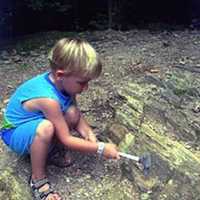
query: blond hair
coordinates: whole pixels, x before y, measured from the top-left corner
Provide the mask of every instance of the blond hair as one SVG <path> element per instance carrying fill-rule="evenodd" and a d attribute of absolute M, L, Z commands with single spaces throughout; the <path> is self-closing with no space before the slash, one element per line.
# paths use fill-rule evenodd
<path fill-rule="evenodd" d="M 77 73 L 85 77 L 95 78 L 99 76 L 101 72 L 102 68 L 102 64 L 100 60 L 99 56 L 92 46 L 86 41 L 82 39 L 77 39 L 63 38 L 58 41 L 54 46 L 51 51 L 49 55 L 50 66 L 53 72 L 59 69 L 60 69 L 64 70 L 66 74 L 75 74 Z"/>

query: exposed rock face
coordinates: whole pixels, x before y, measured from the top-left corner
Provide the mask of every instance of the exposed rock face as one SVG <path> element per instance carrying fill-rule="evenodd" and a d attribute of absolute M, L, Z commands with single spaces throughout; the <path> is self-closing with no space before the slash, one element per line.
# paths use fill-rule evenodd
<path fill-rule="evenodd" d="M 199 149 L 200 117 L 196 102 L 200 92 L 200 82 L 197 76 L 190 72 L 186 72 L 181 70 L 174 69 L 163 74 L 161 79 L 158 75 L 145 74 L 146 76 L 134 80 L 130 77 L 121 83 L 121 88 L 117 91 L 123 102 L 116 110 L 116 121 L 129 128 L 135 136 L 135 143 L 129 146 L 129 152 L 136 154 L 140 154 L 145 151 L 151 152 L 153 159 L 153 164 L 151 173 L 148 181 L 142 178 L 141 174 L 134 168 L 129 168 L 129 172 L 133 172 L 134 182 L 138 188 L 147 191 L 161 190 L 161 193 L 153 192 L 151 196 L 157 199 L 199 199 L 200 195 L 200 190 L 198 184 L 200 180 L 200 153 Z"/>

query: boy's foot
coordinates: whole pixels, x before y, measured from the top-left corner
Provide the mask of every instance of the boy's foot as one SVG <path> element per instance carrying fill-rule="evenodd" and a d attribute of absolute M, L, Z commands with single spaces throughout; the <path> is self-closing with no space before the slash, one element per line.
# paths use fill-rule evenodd
<path fill-rule="evenodd" d="M 53 191 L 53 189 L 52 189 L 50 184 L 47 178 L 42 178 L 44 179 L 34 180 L 30 179 L 29 183 L 31 187 L 34 197 L 35 200 L 61 200 L 61 198 L 57 192 Z"/>

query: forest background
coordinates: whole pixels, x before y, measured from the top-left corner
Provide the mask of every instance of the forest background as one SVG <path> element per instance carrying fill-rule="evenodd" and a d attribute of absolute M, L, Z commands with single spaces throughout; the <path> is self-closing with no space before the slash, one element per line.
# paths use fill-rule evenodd
<path fill-rule="evenodd" d="M 193 18 L 198 18 L 199 16 L 200 4 L 198 0 L 170 0 L 166 1 L 154 0 L 150 1 L 144 0 L 100 0 L 102 1 L 94 0 L 88 0 L 84 1 L 78 0 L 22 0 L 18 1 L 14 0 L 0 0 L 0 38 L 12 38 L 18 36 L 29 34 L 37 32 L 42 32 L 54 30 L 67 31 L 103 30 L 107 29 L 124 30 L 129 30 L 139 26 L 139 28 L 152 23 L 163 23 L 169 25 L 178 25 L 189 26 L 192 22 Z"/>

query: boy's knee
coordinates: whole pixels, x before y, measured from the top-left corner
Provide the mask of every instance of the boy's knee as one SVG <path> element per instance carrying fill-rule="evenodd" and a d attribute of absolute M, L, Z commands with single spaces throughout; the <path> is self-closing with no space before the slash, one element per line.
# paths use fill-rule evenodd
<path fill-rule="evenodd" d="M 39 125 L 36 131 L 38 136 L 44 138 L 42 139 L 47 139 L 47 140 L 51 139 L 54 135 L 55 129 L 53 123 L 50 121 L 45 119 L 45 120 L 42 121 Z"/>
<path fill-rule="evenodd" d="M 80 118 L 81 114 L 79 109 L 75 106 L 70 106 L 66 113 L 65 112 L 65 117 L 66 121 L 68 124 L 70 128 L 74 128 L 78 125 Z"/>

